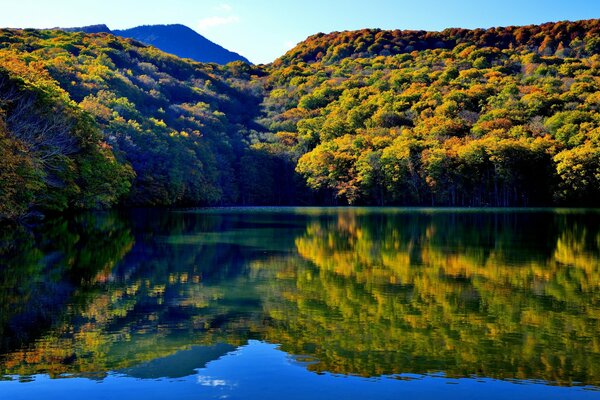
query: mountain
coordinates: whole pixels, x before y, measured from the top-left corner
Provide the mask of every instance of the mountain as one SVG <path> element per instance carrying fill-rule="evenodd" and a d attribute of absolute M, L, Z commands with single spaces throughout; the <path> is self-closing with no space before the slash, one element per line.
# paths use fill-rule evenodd
<path fill-rule="evenodd" d="M 193 30 L 183 25 L 177 24 L 172 25 L 153 25 L 141 26 L 129 29 L 121 30 L 113 30 L 113 34 L 124 37 L 134 39 L 146 44 L 154 46 L 164 51 L 178 56 L 184 58 L 189 58 L 199 62 L 214 62 L 220 64 L 226 64 L 233 61 L 238 61 L 249 62 L 246 58 L 234 52 L 232 52 L 207 39 Z"/>

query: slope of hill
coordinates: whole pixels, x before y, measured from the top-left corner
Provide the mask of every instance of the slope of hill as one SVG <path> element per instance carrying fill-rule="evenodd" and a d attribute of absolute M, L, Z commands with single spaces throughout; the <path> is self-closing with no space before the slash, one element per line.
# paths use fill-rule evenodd
<path fill-rule="evenodd" d="M 600 19 L 484 30 L 451 29 L 441 32 L 424 32 L 367 30 L 314 35 L 271 65 L 266 83 L 269 93 L 263 104 L 266 115 L 262 120 L 297 162 L 296 170 L 323 201 L 345 204 L 398 204 L 485 206 L 572 204 L 600 206 Z"/>
<path fill-rule="evenodd" d="M 133 167 L 135 179 L 124 201 L 128 204 L 147 205 L 194 205 L 233 204 L 245 201 L 241 193 L 249 192 L 247 179 L 240 183 L 240 159 L 245 160 L 245 168 L 251 168 L 254 153 L 249 146 L 253 118 L 260 99 L 236 86 L 233 74 L 256 73 L 248 64 L 234 63 L 227 69 L 213 64 L 200 64 L 173 56 L 131 40 L 103 33 L 99 34 L 69 33 L 57 30 L 0 30 L 0 66 L 29 86 L 37 88 L 41 96 L 49 96 L 55 91 L 61 94 L 58 100 L 60 107 L 76 109 L 93 126 L 85 126 L 82 134 L 91 135 L 98 126 L 104 135 L 94 138 L 93 145 L 102 147 L 115 156 L 123 168 Z M 28 114 L 17 104 L 17 110 L 12 111 L 11 92 L 10 87 L 1 93 L 0 105 L 5 112 L 18 112 L 23 117 Z M 22 200 L 22 211 L 45 204 L 41 194 Z M 76 207 L 85 191 L 73 190 L 72 197 L 64 202 Z M 19 136 L 12 134 L 9 124 L 7 136 L 18 141 Z M 44 163 L 39 162 L 34 172 L 40 170 Z M 30 181 L 27 175 L 21 179 Z M 112 189 L 107 185 L 107 194 Z M 87 203 L 83 207 L 95 206 Z"/>
<path fill-rule="evenodd" d="M 0 218 L 17 218 L 40 210 L 60 212 L 70 208 L 90 208 L 109 207 L 115 205 L 121 196 L 129 192 L 133 173 L 130 167 L 117 162 L 111 149 L 102 139 L 102 135 L 96 121 L 68 100 L 68 96 L 40 65 L 28 64 L 2 53 L 0 64 Z"/>
<path fill-rule="evenodd" d="M 146 44 L 154 46 L 164 51 L 178 56 L 184 58 L 189 58 L 199 62 L 214 62 L 220 64 L 226 64 L 230 62 L 237 61 L 249 62 L 246 58 L 234 52 L 230 51 L 207 39 L 193 30 L 183 25 L 176 24 L 172 25 L 155 25 L 141 26 L 129 29 L 121 30 L 112 30 L 114 34 L 120 36 L 134 39 Z"/>

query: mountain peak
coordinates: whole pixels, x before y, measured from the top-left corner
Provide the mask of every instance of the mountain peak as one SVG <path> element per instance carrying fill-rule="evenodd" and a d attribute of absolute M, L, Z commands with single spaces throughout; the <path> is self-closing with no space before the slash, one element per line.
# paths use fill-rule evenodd
<path fill-rule="evenodd" d="M 123 30 L 113 30 L 114 34 L 120 36 L 137 40 L 143 43 L 154 46 L 164 51 L 178 56 L 182 58 L 189 58 L 201 62 L 213 62 L 221 64 L 225 64 L 234 61 L 243 61 L 249 63 L 246 58 L 234 52 L 232 52 L 209 40 L 192 29 L 182 24 L 172 24 L 168 25 L 145 25 Z"/>

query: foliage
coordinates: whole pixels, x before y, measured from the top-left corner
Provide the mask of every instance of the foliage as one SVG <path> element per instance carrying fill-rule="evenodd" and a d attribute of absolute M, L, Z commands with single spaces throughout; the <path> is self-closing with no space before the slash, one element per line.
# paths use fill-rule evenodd
<path fill-rule="evenodd" d="M 600 124 L 598 94 L 600 88 L 599 61 L 594 45 L 600 25 L 598 19 L 531 26 L 469 30 L 453 29 L 437 32 L 363 30 L 312 36 L 268 67 L 267 87 L 271 89 L 263 103 L 265 114 L 262 121 L 297 160 L 296 171 L 303 176 L 309 188 L 318 191 L 329 204 L 492 206 L 519 206 L 561 204 L 598 206 L 596 159 Z"/>
<path fill-rule="evenodd" d="M 328 204 L 492 206 L 569 205 L 598 206 L 597 152 L 600 145 L 600 61 L 597 49 L 599 20 L 589 20 L 483 30 L 450 29 L 440 32 L 366 30 L 314 35 L 269 66 L 254 66 L 238 61 L 222 66 L 181 59 L 135 41 L 103 33 L 90 34 L 52 30 L 0 30 L 0 63 L 4 93 L 0 105 L 0 148 L 2 152 L 2 218 L 13 218 L 41 209 L 60 211 L 71 207 L 94 208 L 121 204 L 151 206 Z"/>
<path fill-rule="evenodd" d="M 482 66 L 487 65 L 496 51 L 488 48 L 504 49 L 520 47 L 533 50 L 542 55 L 552 55 L 556 52 L 562 56 L 579 56 L 583 53 L 595 54 L 599 51 L 597 36 L 600 31 L 597 20 L 584 20 L 575 22 L 564 21 L 537 25 L 501 27 L 475 30 L 452 28 L 437 32 L 366 29 L 355 31 L 334 32 L 327 34 L 319 33 L 310 37 L 277 60 L 275 64 L 292 65 L 298 62 L 321 62 L 325 64 L 334 64 L 345 58 L 367 58 L 379 56 L 391 56 L 427 50 L 460 48 L 468 50 L 470 59 Z"/>
<path fill-rule="evenodd" d="M 25 65 L 14 63 L 13 69 L 22 68 L 21 75 L 29 76 L 32 80 L 23 80 L 12 71 L 0 68 L 0 219 L 14 219 L 35 211 L 63 211 L 68 208 L 104 208 L 116 204 L 121 196 L 128 192 L 133 174 L 130 168 L 117 163 L 109 146 L 101 142 L 101 134 L 94 120 L 80 109 L 68 102 L 68 96 L 42 71 L 37 71 Z"/>
<path fill-rule="evenodd" d="M 245 78 L 236 78 L 236 74 L 255 73 L 249 65 L 244 72 L 237 64 L 232 64 L 229 83 L 223 78 L 227 70 L 214 64 L 201 64 L 175 57 L 133 41 L 106 34 L 86 34 L 77 32 L 22 30 L 1 30 L 0 35 L 0 65 L 8 71 L 3 74 L 23 81 L 22 86 L 35 90 L 36 95 L 26 96 L 18 103 L 8 97 L 15 91 L 4 87 L 8 140 L 28 141 L 48 152 L 51 147 L 52 167 L 43 169 L 40 162 L 32 168 L 44 185 L 29 177 L 25 163 L 21 163 L 21 176 L 32 189 L 18 195 L 23 198 L 19 207 L 7 203 L 2 215 L 10 217 L 21 215 L 39 206 L 58 211 L 71 207 L 94 208 L 111 206 L 119 202 L 136 205 L 187 205 L 232 204 L 239 200 L 239 183 L 236 177 L 245 166 L 238 164 L 241 156 L 254 153 L 244 135 L 259 100 L 242 88 Z M 50 129 L 50 135 L 22 139 L 19 135 L 31 135 L 31 125 L 41 125 L 38 130 Z M 16 146 L 2 143 L 8 153 L 15 152 Z M 7 162 L 19 164 L 20 160 L 7 157 Z M 6 167 L 7 175 L 18 167 Z M 243 183 L 250 187 L 259 181 Z M 37 95 L 42 100 L 28 101 Z M 6 187 L 6 195 L 15 190 Z M 27 117 L 34 110 L 35 118 Z"/>

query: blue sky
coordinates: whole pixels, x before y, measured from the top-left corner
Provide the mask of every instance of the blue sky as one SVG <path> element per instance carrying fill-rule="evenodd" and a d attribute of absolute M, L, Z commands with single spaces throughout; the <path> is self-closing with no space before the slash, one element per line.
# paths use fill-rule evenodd
<path fill-rule="evenodd" d="M 458 1 L 428 0 L 424 1 L 410 0 L 294 0 L 105 0 L 99 1 L 65 0 L 0 0 L 0 27 L 30 27 L 37 28 L 61 26 L 77 26 L 104 23 L 115 30 L 145 24 L 158 24 L 181 23 L 193 28 L 209 39 L 248 58 L 254 63 L 268 63 L 283 54 L 296 43 L 315 33 L 366 28 L 439 30 L 449 27 L 482 28 L 494 26 L 520 25 L 540 23 L 549 21 L 600 18 L 600 0 L 470 0 Z"/>

